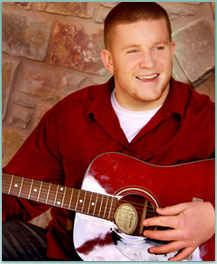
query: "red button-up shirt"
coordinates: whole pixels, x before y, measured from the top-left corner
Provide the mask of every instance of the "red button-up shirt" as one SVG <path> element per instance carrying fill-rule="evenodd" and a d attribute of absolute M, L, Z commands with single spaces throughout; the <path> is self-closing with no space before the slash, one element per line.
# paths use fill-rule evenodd
<path fill-rule="evenodd" d="M 163 106 L 149 122 L 129 144 L 121 128 L 117 117 L 112 107 L 110 98 L 114 85 L 113 77 L 105 84 L 86 88 L 68 96 L 46 113 L 39 124 L 3 171 L 9 173 L 73 187 L 80 188 L 84 174 L 90 163 L 95 157 L 102 153 L 111 151 L 124 153 L 150 163 L 161 165 L 169 165 L 182 163 L 214 157 L 215 139 L 215 109 L 214 105 L 207 96 L 198 94 L 189 86 L 171 79 L 169 94 Z M 48 227 L 47 239 L 48 243 L 48 256 L 58 259 L 76 259 L 75 255 L 67 253 L 72 248 L 71 233 L 66 230 L 67 220 L 69 213 L 66 209 L 52 208 L 51 213 L 53 218 Z M 29 220 L 46 210 L 48 206 L 13 197 L 4 195 L 3 208 L 7 208 L 3 213 L 3 219 L 7 216 L 20 216 L 25 220 Z"/>

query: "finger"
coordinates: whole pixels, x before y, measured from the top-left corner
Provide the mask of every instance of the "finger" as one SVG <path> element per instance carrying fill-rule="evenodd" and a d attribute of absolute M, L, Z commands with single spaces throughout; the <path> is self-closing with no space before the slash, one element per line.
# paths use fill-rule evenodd
<path fill-rule="evenodd" d="M 175 216 L 157 216 L 159 217 L 149 218 L 144 220 L 143 223 L 144 226 L 157 226 L 166 227 L 175 228 L 177 225 L 177 217 Z"/>
<path fill-rule="evenodd" d="M 154 230 L 145 230 L 143 233 L 144 236 L 149 238 L 152 239 L 164 241 L 167 241 L 180 240 L 181 238 L 178 231 L 174 229 L 172 229 L 162 231 Z"/>
<path fill-rule="evenodd" d="M 166 215 L 170 216 L 168 215 L 176 215 L 181 213 L 186 207 L 186 204 L 188 203 L 181 203 L 176 205 L 175 205 L 162 208 L 157 208 L 156 210 L 158 214 L 166 216 Z"/>
<path fill-rule="evenodd" d="M 151 253 L 160 254 L 164 254 L 173 252 L 181 250 L 184 246 L 184 244 L 180 241 L 173 241 L 173 242 L 159 246 L 149 248 L 149 252 Z"/>
<path fill-rule="evenodd" d="M 193 253 L 196 248 L 188 247 L 190 248 L 186 248 L 179 252 L 176 256 L 169 259 L 169 261 L 179 261 L 183 260 L 187 258 Z M 191 260 L 190 258 L 189 260 Z"/>

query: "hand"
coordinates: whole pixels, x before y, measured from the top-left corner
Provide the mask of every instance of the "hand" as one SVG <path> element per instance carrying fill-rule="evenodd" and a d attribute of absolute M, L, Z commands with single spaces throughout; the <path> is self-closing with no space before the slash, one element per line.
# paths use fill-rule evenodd
<path fill-rule="evenodd" d="M 148 226 L 159 226 L 173 228 L 166 230 L 157 230 L 153 231 L 149 230 L 145 230 L 143 234 L 147 237 L 154 239 L 165 241 L 172 241 L 167 244 L 157 247 L 153 247 L 149 249 L 149 253 L 167 253 L 175 251 L 181 250 L 176 256 L 170 259 L 170 261 L 179 261 L 184 259 L 190 255 L 200 245 L 205 242 L 213 236 L 215 232 L 215 214 L 213 206 L 210 202 L 201 202 L 197 201 L 197 202 L 182 203 L 177 205 L 172 206 L 163 208 L 158 208 L 157 212 L 160 216 L 155 217 L 144 220 L 143 225 L 147 227 Z"/>

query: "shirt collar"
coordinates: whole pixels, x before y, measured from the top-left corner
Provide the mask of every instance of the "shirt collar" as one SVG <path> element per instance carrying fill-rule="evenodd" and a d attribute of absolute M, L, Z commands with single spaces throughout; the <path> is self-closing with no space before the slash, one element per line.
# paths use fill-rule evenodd
<path fill-rule="evenodd" d="M 161 109 L 163 118 L 168 118 L 171 114 L 175 114 L 177 117 L 177 122 L 181 124 L 184 116 L 185 107 L 187 99 L 187 95 L 186 88 L 189 85 L 177 81 L 172 78 L 171 77 L 170 84 L 170 89 L 167 97 Z M 111 77 L 106 83 L 99 86 L 99 89 L 95 90 L 94 91 L 98 94 L 92 94 L 93 102 L 90 108 L 88 114 L 92 114 L 105 113 L 105 108 L 107 113 L 107 111 L 114 111 L 111 104 L 111 99 L 110 101 L 112 90 L 113 90 L 115 85 L 114 82 L 114 77 Z"/>

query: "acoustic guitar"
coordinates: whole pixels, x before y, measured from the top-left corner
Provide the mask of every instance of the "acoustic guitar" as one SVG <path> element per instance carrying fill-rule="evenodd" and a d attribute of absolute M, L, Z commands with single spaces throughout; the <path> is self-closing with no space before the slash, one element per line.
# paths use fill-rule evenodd
<path fill-rule="evenodd" d="M 78 254 L 84 261 L 164 261 L 174 256 L 178 252 L 172 252 L 168 254 L 149 254 L 148 249 L 153 246 L 160 245 L 165 242 L 152 240 L 145 237 L 142 234 L 144 230 L 142 223 L 145 218 L 157 216 L 156 207 L 163 207 L 185 202 L 190 202 L 196 200 L 215 201 L 215 159 L 211 159 L 193 162 L 179 165 L 167 166 L 155 166 L 123 154 L 113 153 L 105 153 L 95 158 L 91 163 L 86 171 L 81 189 L 75 189 L 50 183 L 3 173 L 2 176 L 2 191 L 7 194 L 71 210 L 76 211 L 76 215 L 74 225 L 74 244 Z M 214 245 L 214 238 L 201 245 L 195 260 L 213 260 L 215 248 Z M 159 227 L 152 227 L 153 230 Z"/>

